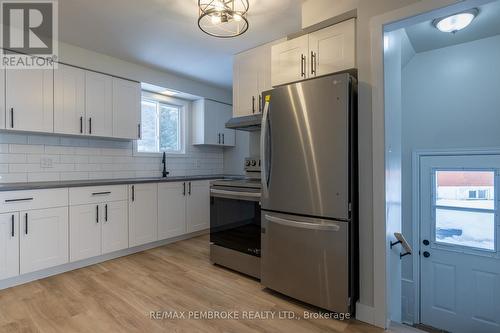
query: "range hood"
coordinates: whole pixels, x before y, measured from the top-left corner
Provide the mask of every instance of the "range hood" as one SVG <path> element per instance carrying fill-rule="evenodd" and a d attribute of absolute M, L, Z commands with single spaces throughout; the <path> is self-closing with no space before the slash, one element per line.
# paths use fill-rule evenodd
<path fill-rule="evenodd" d="M 236 117 L 229 120 L 225 125 L 226 128 L 251 132 L 256 131 L 260 131 L 261 127 L 262 118 L 262 114 L 258 114 L 240 117 Z"/>

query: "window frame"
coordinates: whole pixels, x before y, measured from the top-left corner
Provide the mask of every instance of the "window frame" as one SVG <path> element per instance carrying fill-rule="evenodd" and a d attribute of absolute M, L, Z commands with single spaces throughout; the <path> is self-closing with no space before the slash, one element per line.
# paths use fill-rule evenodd
<path fill-rule="evenodd" d="M 431 215 L 432 219 L 431 228 L 431 236 L 434 247 L 442 249 L 452 250 L 463 253 L 468 253 L 476 255 L 496 256 L 499 253 L 500 249 L 498 245 L 498 218 L 499 200 L 498 195 L 500 191 L 498 187 L 500 183 L 499 171 L 500 169 L 490 168 L 468 168 L 432 168 L 431 175 L 432 184 L 431 203 Z M 493 185 L 494 183 L 494 205 L 492 209 L 488 208 L 476 208 L 460 207 L 441 205 L 437 205 L 437 173 L 442 171 L 479 172 L 492 172 L 494 176 Z M 493 249 L 480 248 L 471 246 L 442 242 L 437 239 L 436 231 L 437 219 L 437 209 L 441 209 L 454 211 L 473 212 L 493 214 L 494 220 L 494 236 Z"/>
<path fill-rule="evenodd" d="M 190 101 L 171 97 L 146 91 L 142 91 L 141 98 L 141 114 L 142 112 L 142 103 L 144 100 L 156 103 L 173 106 L 179 108 L 180 127 L 179 131 L 180 149 L 179 151 L 165 151 L 167 156 L 178 157 L 186 156 L 187 134 L 188 131 L 186 118 L 190 109 Z M 162 155 L 164 151 L 152 152 L 143 152 L 138 150 L 138 140 L 134 140 L 133 145 L 133 156 L 152 157 L 157 157 Z M 159 136 L 157 144 L 159 146 Z"/>

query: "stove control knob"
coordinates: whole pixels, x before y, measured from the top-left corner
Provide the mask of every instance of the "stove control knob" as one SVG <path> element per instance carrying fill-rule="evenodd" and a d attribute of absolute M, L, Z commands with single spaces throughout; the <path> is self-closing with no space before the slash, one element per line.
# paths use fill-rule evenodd
<path fill-rule="evenodd" d="M 245 163 L 246 166 L 250 166 L 250 161 L 248 160 L 246 160 Z"/>
<path fill-rule="evenodd" d="M 252 160 L 251 162 L 251 166 L 256 166 L 257 164 L 256 160 Z"/>

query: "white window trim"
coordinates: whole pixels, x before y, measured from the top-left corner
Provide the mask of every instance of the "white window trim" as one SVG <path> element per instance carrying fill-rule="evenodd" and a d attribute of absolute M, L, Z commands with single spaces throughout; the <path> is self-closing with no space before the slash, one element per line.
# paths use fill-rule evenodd
<path fill-rule="evenodd" d="M 186 119 L 189 115 L 191 107 L 191 102 L 189 101 L 158 94 L 142 91 L 141 102 L 143 98 L 153 100 L 158 102 L 172 105 L 176 106 L 180 108 L 180 140 L 181 150 L 178 152 L 171 152 L 173 151 L 166 152 L 167 157 L 182 157 L 186 156 L 187 136 L 189 130 L 187 126 L 187 121 Z M 139 152 L 138 149 L 137 140 L 134 140 L 133 145 L 133 156 L 144 157 L 157 157 L 162 156 L 163 152 Z"/>

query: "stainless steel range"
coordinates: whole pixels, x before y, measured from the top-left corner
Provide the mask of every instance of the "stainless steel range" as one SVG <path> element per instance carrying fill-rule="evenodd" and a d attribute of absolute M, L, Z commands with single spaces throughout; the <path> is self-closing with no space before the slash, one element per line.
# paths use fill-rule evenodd
<path fill-rule="evenodd" d="M 260 278 L 261 226 L 261 214 L 260 205 L 261 191 L 260 168 L 260 158 L 246 158 L 245 163 L 245 169 L 247 177 L 243 179 L 225 180 L 211 182 L 210 229 L 210 256 L 212 262 L 254 277 Z"/>

